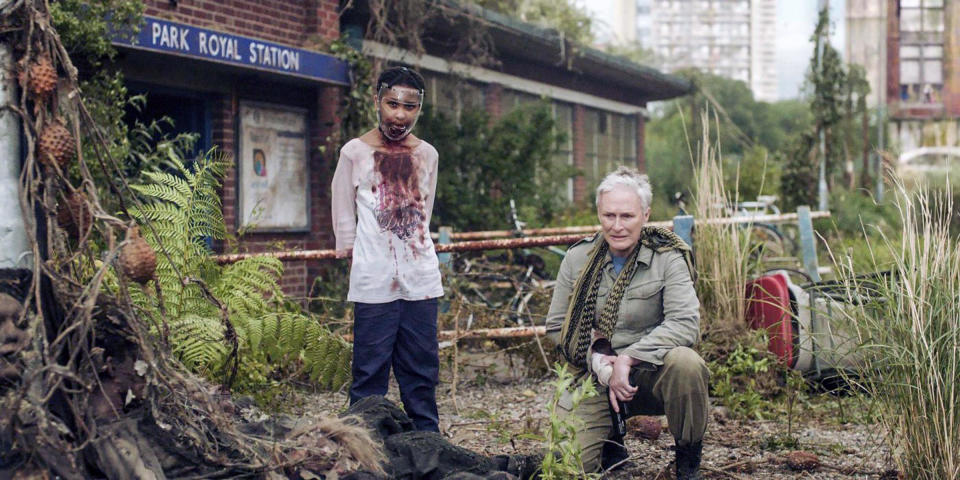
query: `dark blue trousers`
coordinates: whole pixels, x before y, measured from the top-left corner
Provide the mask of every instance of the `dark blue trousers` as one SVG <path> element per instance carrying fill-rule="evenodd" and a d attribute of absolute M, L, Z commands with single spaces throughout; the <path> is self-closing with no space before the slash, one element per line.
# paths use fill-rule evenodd
<path fill-rule="evenodd" d="M 438 414 L 435 393 L 439 372 L 437 333 L 438 300 L 434 299 L 414 301 L 399 300 L 381 304 L 355 303 L 353 332 L 354 338 L 352 373 L 353 378 L 349 393 L 351 404 L 365 397 L 375 395 L 386 396 L 391 365 L 398 383 L 404 408 L 418 430 L 438 431 Z"/>

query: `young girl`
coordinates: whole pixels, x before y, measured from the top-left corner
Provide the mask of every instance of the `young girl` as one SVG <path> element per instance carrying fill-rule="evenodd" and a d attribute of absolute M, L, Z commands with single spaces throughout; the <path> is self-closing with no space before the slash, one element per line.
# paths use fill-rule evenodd
<path fill-rule="evenodd" d="M 332 218 L 338 256 L 344 258 L 352 253 L 348 300 L 354 302 L 354 344 L 350 398 L 351 404 L 367 396 L 386 394 L 391 365 L 398 383 L 404 408 L 419 430 L 438 431 L 438 416 L 435 395 L 439 369 L 437 335 L 437 298 L 443 295 L 438 261 L 430 234 L 429 225 L 436 192 L 438 154 L 434 147 L 411 133 L 421 110 L 425 83 L 418 73 L 406 67 L 395 67 L 384 71 L 378 78 L 375 99 L 379 125 L 343 146 L 332 183 Z"/>

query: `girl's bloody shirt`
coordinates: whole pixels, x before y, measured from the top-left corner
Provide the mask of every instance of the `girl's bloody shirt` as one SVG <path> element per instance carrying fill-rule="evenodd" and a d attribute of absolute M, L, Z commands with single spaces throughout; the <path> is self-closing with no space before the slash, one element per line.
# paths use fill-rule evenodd
<path fill-rule="evenodd" d="M 443 296 L 438 261 L 430 234 L 429 224 L 436 190 L 438 154 L 434 147 L 424 141 L 412 148 L 378 149 L 358 139 L 354 139 L 343 146 L 332 183 L 332 215 L 337 250 L 353 248 L 348 301 L 368 303 L 384 303 L 399 299 L 416 300 Z"/>

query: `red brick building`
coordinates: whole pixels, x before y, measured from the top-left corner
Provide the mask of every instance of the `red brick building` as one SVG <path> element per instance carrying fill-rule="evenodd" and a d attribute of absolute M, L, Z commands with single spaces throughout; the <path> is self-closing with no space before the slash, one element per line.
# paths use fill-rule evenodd
<path fill-rule="evenodd" d="M 960 2 L 946 0 L 887 0 L 887 102 L 890 118 L 888 130 L 900 154 L 900 164 L 908 169 L 943 171 L 960 161 Z"/>
<path fill-rule="evenodd" d="M 317 48 L 340 36 L 341 30 L 362 31 L 368 20 L 365 1 L 349 2 L 353 7 L 340 15 L 341 2 L 334 0 L 146 0 L 146 22 L 135 42 L 117 40 L 119 60 L 131 91 L 149 95 L 143 118 L 172 117 L 178 131 L 199 133 L 198 153 L 215 146 L 232 164 L 225 178 L 222 198 L 225 221 L 230 232 L 245 231 L 239 246 L 244 251 L 330 248 L 333 244 L 329 215 L 329 177 L 338 146 L 322 144 L 337 128 L 337 109 L 348 85 L 347 65 Z M 373 42 L 363 42 L 363 51 L 373 57 L 414 66 L 424 73 L 428 84 L 428 104 L 457 116 L 465 106 L 483 106 L 496 117 L 519 104 L 548 97 L 559 127 L 567 132 L 569 141 L 557 155 L 557 161 L 572 164 L 585 173 L 570 180 L 568 196 L 572 201 L 587 198 L 599 177 L 618 163 L 645 166 L 643 151 L 647 102 L 684 95 L 692 86 L 682 79 L 593 50 L 572 45 L 553 31 L 540 29 L 488 11 L 461 8 L 460 15 L 477 15 L 489 26 L 498 68 L 475 68 L 445 60 L 452 54 L 440 39 L 461 34 L 449 25 L 435 24 L 424 38 L 427 54 L 419 55 Z M 284 290 L 294 297 L 304 297 L 319 268 L 319 262 L 285 261 Z"/>
<path fill-rule="evenodd" d="M 555 30 L 545 29 L 475 6 L 465 7 L 449 0 L 439 0 L 433 7 L 446 10 L 426 22 L 421 41 L 426 52 L 421 54 L 367 40 L 362 43 L 363 52 L 375 58 L 416 67 L 427 79 L 427 103 L 455 118 L 464 107 L 482 107 L 496 117 L 523 103 L 546 99 L 550 101 L 556 123 L 569 140 L 556 156 L 556 160 L 574 166 L 584 173 L 571 179 L 567 196 L 573 202 L 589 198 L 600 177 L 620 164 L 632 164 L 645 171 L 644 132 L 648 102 L 678 97 L 691 91 L 692 85 L 683 78 L 662 73 L 652 68 L 570 42 Z M 449 60 L 453 53 L 452 40 L 471 27 L 461 19 L 467 15 L 487 28 L 497 66 L 482 68 Z M 342 16 L 341 29 L 362 33 L 369 23 L 367 0 L 356 0 Z"/>

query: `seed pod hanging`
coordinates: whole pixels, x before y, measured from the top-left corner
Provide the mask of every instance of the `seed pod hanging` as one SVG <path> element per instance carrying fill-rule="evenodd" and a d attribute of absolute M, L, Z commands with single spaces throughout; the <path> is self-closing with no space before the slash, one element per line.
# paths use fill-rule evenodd
<path fill-rule="evenodd" d="M 64 201 L 60 203 L 57 209 L 57 224 L 75 238 L 79 238 L 87 234 L 92 225 L 92 214 L 89 207 L 86 196 L 80 191 L 73 191 L 67 195 Z"/>
<path fill-rule="evenodd" d="M 153 278 L 156 267 L 156 257 L 155 253 L 148 243 L 141 237 L 137 225 L 128 229 L 125 241 L 127 242 L 121 251 L 119 258 L 119 263 L 124 274 L 138 283 L 144 284 L 148 281 Z"/>
<path fill-rule="evenodd" d="M 63 169 L 76 154 L 76 147 L 73 136 L 67 128 L 62 120 L 58 118 L 46 124 L 40 134 L 37 144 L 37 155 L 40 162 L 46 164 L 51 164 L 55 162 Z"/>
<path fill-rule="evenodd" d="M 47 55 L 41 55 L 30 65 L 28 75 L 28 89 L 36 96 L 41 97 L 45 97 L 52 93 L 56 87 L 58 79 L 57 72 L 50 59 Z"/>

